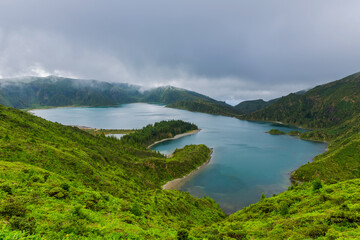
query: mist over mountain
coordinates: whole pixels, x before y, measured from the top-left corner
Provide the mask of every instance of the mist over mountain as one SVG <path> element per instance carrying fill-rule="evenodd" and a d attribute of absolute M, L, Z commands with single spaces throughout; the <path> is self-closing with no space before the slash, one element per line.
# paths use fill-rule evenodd
<path fill-rule="evenodd" d="M 31 77 L 7 79 L 0 80 L 0 104 L 21 109 L 29 108 L 48 107 L 73 106 L 113 106 L 121 104 L 138 102 L 157 103 L 165 104 L 171 107 L 184 109 L 201 112 L 234 116 L 241 113 L 231 106 L 225 103 L 195 92 L 184 89 L 168 86 L 161 87 L 145 90 L 138 86 L 125 83 L 111 83 L 94 80 L 86 80 L 51 76 L 47 77 Z"/>

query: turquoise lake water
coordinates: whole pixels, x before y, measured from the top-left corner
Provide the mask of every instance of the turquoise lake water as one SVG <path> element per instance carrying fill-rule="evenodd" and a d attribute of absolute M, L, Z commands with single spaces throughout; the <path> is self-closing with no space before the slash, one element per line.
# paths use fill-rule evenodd
<path fill-rule="evenodd" d="M 37 110 L 31 111 L 36 115 L 51 121 L 69 125 L 76 125 L 107 129 L 132 129 L 141 128 L 148 124 L 163 120 L 179 119 L 195 123 L 202 130 L 197 134 L 184 137 L 176 140 L 161 143 L 152 148 L 168 155 L 175 150 L 189 144 L 204 144 L 215 149 L 210 163 L 180 186 L 179 190 L 188 192 L 196 197 L 209 196 L 218 202 L 223 210 L 227 213 L 231 213 L 258 201 L 263 192 L 268 197 L 286 190 L 290 184 L 289 172 L 310 161 L 315 156 L 325 151 L 327 144 L 301 140 L 291 136 L 266 134 L 270 129 L 275 128 L 285 131 L 295 130 L 292 128 L 272 123 L 250 122 L 228 117 L 192 112 L 169 108 L 159 105 L 141 103 L 125 104 L 118 107 L 74 108 L 64 108 Z"/>

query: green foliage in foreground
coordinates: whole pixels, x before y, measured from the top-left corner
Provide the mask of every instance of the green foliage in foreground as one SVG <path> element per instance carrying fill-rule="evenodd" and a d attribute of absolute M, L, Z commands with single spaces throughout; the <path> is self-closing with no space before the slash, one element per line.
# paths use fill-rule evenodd
<path fill-rule="evenodd" d="M 321 187 L 321 183 L 305 183 L 302 185 L 294 185 L 287 191 L 274 197 L 263 199 L 259 202 L 241 210 L 231 215 L 226 219 L 209 227 L 191 229 L 191 235 L 201 239 L 267 239 L 271 240 L 276 239 L 358 239 L 360 235 L 360 180 L 356 179 L 325 186 Z M 316 186 L 316 190 L 314 192 L 314 186 Z"/>
<path fill-rule="evenodd" d="M 192 228 L 201 225 L 208 225 L 224 218 L 224 214 L 216 203 L 209 198 L 197 199 L 188 194 L 174 190 L 161 191 L 161 186 L 167 181 L 187 174 L 209 159 L 211 150 L 203 145 L 191 145 L 176 151 L 170 159 L 162 155 L 147 149 L 142 146 L 137 147 L 112 137 L 94 136 L 75 127 L 69 127 L 47 121 L 15 109 L 0 106 L 0 226 L 2 238 L 15 239 L 17 235 L 35 239 L 64 239 L 67 235 L 71 239 L 106 239 L 175 239 L 179 230 Z"/>

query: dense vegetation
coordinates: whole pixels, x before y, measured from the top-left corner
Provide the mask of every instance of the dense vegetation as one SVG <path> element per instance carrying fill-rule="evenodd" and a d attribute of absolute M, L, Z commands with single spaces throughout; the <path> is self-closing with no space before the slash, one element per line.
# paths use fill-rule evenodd
<path fill-rule="evenodd" d="M 273 197 L 264 199 L 229 216 L 226 220 L 209 227 L 192 229 L 191 234 L 201 239 L 267 239 L 271 240 L 276 239 L 359 239 L 360 233 L 360 205 L 359 201 L 360 197 L 360 180 L 356 179 L 331 185 L 323 185 L 320 180 L 300 185 L 293 185 L 288 191 Z"/>
<path fill-rule="evenodd" d="M 234 116 L 239 113 L 236 109 L 229 105 L 223 102 L 217 101 L 207 96 L 195 92 L 169 86 L 165 87 L 160 87 L 142 92 L 138 86 L 121 83 L 110 83 L 91 80 L 83 80 L 51 76 L 47 77 L 30 77 L 23 79 L 3 79 L 0 83 L 0 104 L 21 109 L 67 106 L 112 106 L 127 103 L 141 102 L 166 104 L 170 107 L 180 108 L 193 111 Z"/>
<path fill-rule="evenodd" d="M 34 235 L 39 239 L 62 239 L 68 236 L 73 239 L 83 238 L 98 239 L 106 238 L 117 239 L 121 238 L 134 239 L 175 239 L 179 231 L 186 231 L 196 226 L 210 224 L 223 218 L 224 214 L 215 202 L 209 198 L 197 199 L 192 197 L 187 193 L 161 190 L 161 186 L 169 180 L 183 176 L 187 174 L 209 159 L 211 150 L 203 145 L 191 145 L 177 151 L 169 158 L 140 146 L 138 147 L 112 137 L 94 136 L 75 127 L 69 127 L 47 121 L 15 109 L 0 106 L 0 237 L 10 239 L 20 236 Z M 167 122 L 162 122 L 161 127 L 165 127 Z M 177 126 L 172 121 L 171 126 Z M 157 131 L 157 125 L 152 128 Z"/>

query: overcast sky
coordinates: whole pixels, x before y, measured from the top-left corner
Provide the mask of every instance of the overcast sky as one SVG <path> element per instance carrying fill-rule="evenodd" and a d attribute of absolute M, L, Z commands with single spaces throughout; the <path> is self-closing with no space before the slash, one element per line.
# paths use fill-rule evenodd
<path fill-rule="evenodd" d="M 124 82 L 141 85 L 146 88 L 164 85 L 171 85 L 193 90 L 220 100 L 236 102 L 247 99 L 270 99 L 344 77 L 360 70 L 360 1 L 302 0 L 223 0 L 219 1 L 207 0 L 81 0 L 0 0 L 0 78 L 33 75 L 41 76 L 56 75 L 114 82 Z"/>

